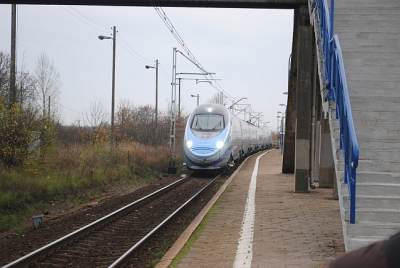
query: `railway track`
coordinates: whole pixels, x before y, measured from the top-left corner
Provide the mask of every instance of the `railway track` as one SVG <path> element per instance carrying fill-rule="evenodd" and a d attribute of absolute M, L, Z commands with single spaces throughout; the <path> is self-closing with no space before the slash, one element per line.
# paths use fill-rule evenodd
<path fill-rule="evenodd" d="M 215 183 L 219 176 L 209 179 L 192 177 L 180 179 L 137 200 L 91 223 L 52 242 L 2 267 L 4 268 L 25 266 L 34 267 L 63 267 L 67 266 L 74 267 L 119 267 L 127 264 L 130 256 L 148 240 L 155 235 L 182 210 L 187 207 L 199 196 Z"/>

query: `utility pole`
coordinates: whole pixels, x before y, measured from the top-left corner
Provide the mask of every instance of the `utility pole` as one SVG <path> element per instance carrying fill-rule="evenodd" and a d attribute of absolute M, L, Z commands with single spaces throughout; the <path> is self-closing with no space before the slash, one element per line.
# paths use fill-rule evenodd
<path fill-rule="evenodd" d="M 169 141 L 170 151 L 170 158 L 169 162 L 168 173 L 173 174 L 175 174 L 177 170 L 176 165 L 176 157 L 175 153 L 176 149 L 176 68 L 177 52 L 177 48 L 173 47 L 173 59 L 172 70 L 171 93 L 171 112 L 170 121 L 171 119 L 170 128 L 170 137 Z"/>
<path fill-rule="evenodd" d="M 11 7 L 11 46 L 10 73 L 10 80 L 9 91 L 10 89 L 9 96 L 9 102 L 10 106 L 16 103 L 17 99 L 16 98 L 16 14 L 16 4 L 12 4 Z"/>
<path fill-rule="evenodd" d="M 157 133 L 158 121 L 158 77 L 159 65 L 159 61 L 160 60 L 156 59 L 156 84 L 155 101 L 155 121 L 156 131 Z"/>
<path fill-rule="evenodd" d="M 181 116 L 181 84 L 182 78 L 178 78 L 178 118 L 182 117 Z"/>
<path fill-rule="evenodd" d="M 114 121 L 115 101 L 115 73 L 116 45 L 116 26 L 113 26 L 113 32 L 112 36 L 113 44 L 113 51 L 112 70 L 112 92 L 111 117 L 111 141 L 113 145 L 114 143 L 114 138 L 115 140 L 114 133 Z"/>
<path fill-rule="evenodd" d="M 278 143 L 278 148 L 280 148 L 280 126 L 279 124 L 281 116 L 280 117 L 281 112 L 279 110 L 277 113 L 277 127 Z"/>
<path fill-rule="evenodd" d="M 48 96 L 48 118 L 50 121 L 51 115 L 51 96 Z"/>

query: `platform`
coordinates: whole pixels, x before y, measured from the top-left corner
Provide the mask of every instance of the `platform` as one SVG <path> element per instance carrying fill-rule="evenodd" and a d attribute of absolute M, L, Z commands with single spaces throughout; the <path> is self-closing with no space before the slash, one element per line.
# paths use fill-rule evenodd
<path fill-rule="evenodd" d="M 261 152 L 247 160 L 201 224 L 175 260 L 172 266 L 181 268 L 190 267 L 323 267 L 344 250 L 343 240 L 338 201 L 332 198 L 332 189 L 316 189 L 309 193 L 303 194 L 294 193 L 294 176 L 281 174 L 281 166 L 282 158 L 279 150 L 273 150 L 262 156 Z M 259 167 L 255 170 L 256 158 L 259 157 Z"/>

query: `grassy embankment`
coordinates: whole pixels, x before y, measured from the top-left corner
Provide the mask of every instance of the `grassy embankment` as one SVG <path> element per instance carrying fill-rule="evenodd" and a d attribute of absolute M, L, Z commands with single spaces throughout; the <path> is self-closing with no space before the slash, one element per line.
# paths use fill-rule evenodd
<path fill-rule="evenodd" d="M 99 195 L 113 187 L 121 186 L 138 186 L 158 177 L 161 172 L 165 170 L 168 163 L 168 150 L 164 147 L 147 146 L 135 143 L 119 144 L 115 150 L 110 150 L 108 145 L 79 145 L 64 147 L 54 147 L 46 152 L 45 157 L 31 157 L 23 167 L 13 168 L 5 168 L 0 166 L 0 232 L 12 229 L 17 229 L 33 215 L 37 213 L 44 213 L 56 204 L 79 204 Z"/>

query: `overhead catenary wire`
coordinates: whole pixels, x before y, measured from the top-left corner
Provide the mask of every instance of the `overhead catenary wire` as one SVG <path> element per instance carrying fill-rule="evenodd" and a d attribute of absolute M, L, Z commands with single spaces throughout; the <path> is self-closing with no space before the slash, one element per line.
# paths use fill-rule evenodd
<path fill-rule="evenodd" d="M 183 40 L 182 35 L 178 32 L 176 28 L 162 7 L 156 6 L 154 6 L 154 10 L 155 10 L 157 14 L 163 22 L 166 27 L 173 37 L 184 51 L 189 60 L 201 70 L 205 72 L 206 72 L 204 67 L 199 61 L 194 54 L 190 49 L 186 42 Z M 222 92 L 224 96 L 228 98 L 233 100 L 234 99 L 221 85 L 221 84 L 216 81 L 210 85 L 219 92 Z M 207 78 L 214 80 L 216 80 L 215 76 L 212 74 L 207 74 L 206 77 Z"/>
<path fill-rule="evenodd" d="M 175 27 L 171 20 L 169 18 L 166 13 L 161 7 L 155 6 L 154 7 L 154 8 L 156 12 L 175 39 L 186 53 L 187 55 L 194 63 L 200 67 L 200 69 L 205 69 L 197 59 L 189 48 L 186 44 L 182 37 Z"/>
<path fill-rule="evenodd" d="M 154 8 L 161 19 L 165 24 L 171 33 L 184 51 L 189 60 L 194 64 L 200 69 L 205 72 L 205 68 L 203 66 L 195 56 L 178 31 L 163 9 L 155 6 Z M 96 21 L 83 13 L 74 7 L 66 6 L 68 7 L 62 6 L 61 8 L 84 24 L 88 26 L 97 33 L 97 31 L 108 31 L 111 29 L 109 27 L 103 24 Z M 119 33 L 119 39 L 121 40 L 121 44 L 127 52 L 145 64 L 148 64 L 154 61 L 140 53 L 130 45 L 129 41 L 125 37 L 124 33 Z M 212 74 L 207 74 L 205 79 L 216 80 L 211 85 L 214 89 L 218 91 L 223 93 L 225 97 L 233 100 L 235 98 L 227 92 L 220 84 Z M 169 75 L 163 68 L 159 68 L 164 75 Z"/>
<path fill-rule="evenodd" d="M 200 69 L 205 72 L 205 68 L 200 62 L 191 50 L 166 13 L 162 7 L 153 6 L 157 14 L 163 22 L 171 34 L 178 43 L 183 51 L 182 55 L 186 56 L 193 64 Z M 66 12 L 77 19 L 82 23 L 86 25 L 96 32 L 96 35 L 100 31 L 110 31 L 110 27 L 97 21 L 86 15 L 75 7 L 65 6 L 61 6 Z M 124 33 L 119 33 L 119 39 L 121 40 L 121 44 L 125 51 L 133 56 L 145 64 L 153 63 L 153 61 L 139 52 L 131 46 Z M 224 88 L 218 80 L 213 74 L 207 74 L 204 79 L 214 80 L 210 84 L 212 88 L 219 92 L 222 92 L 224 98 L 230 99 L 232 101 L 236 99 L 226 90 Z M 169 75 L 165 69 L 160 66 L 160 70 L 163 75 Z"/>

